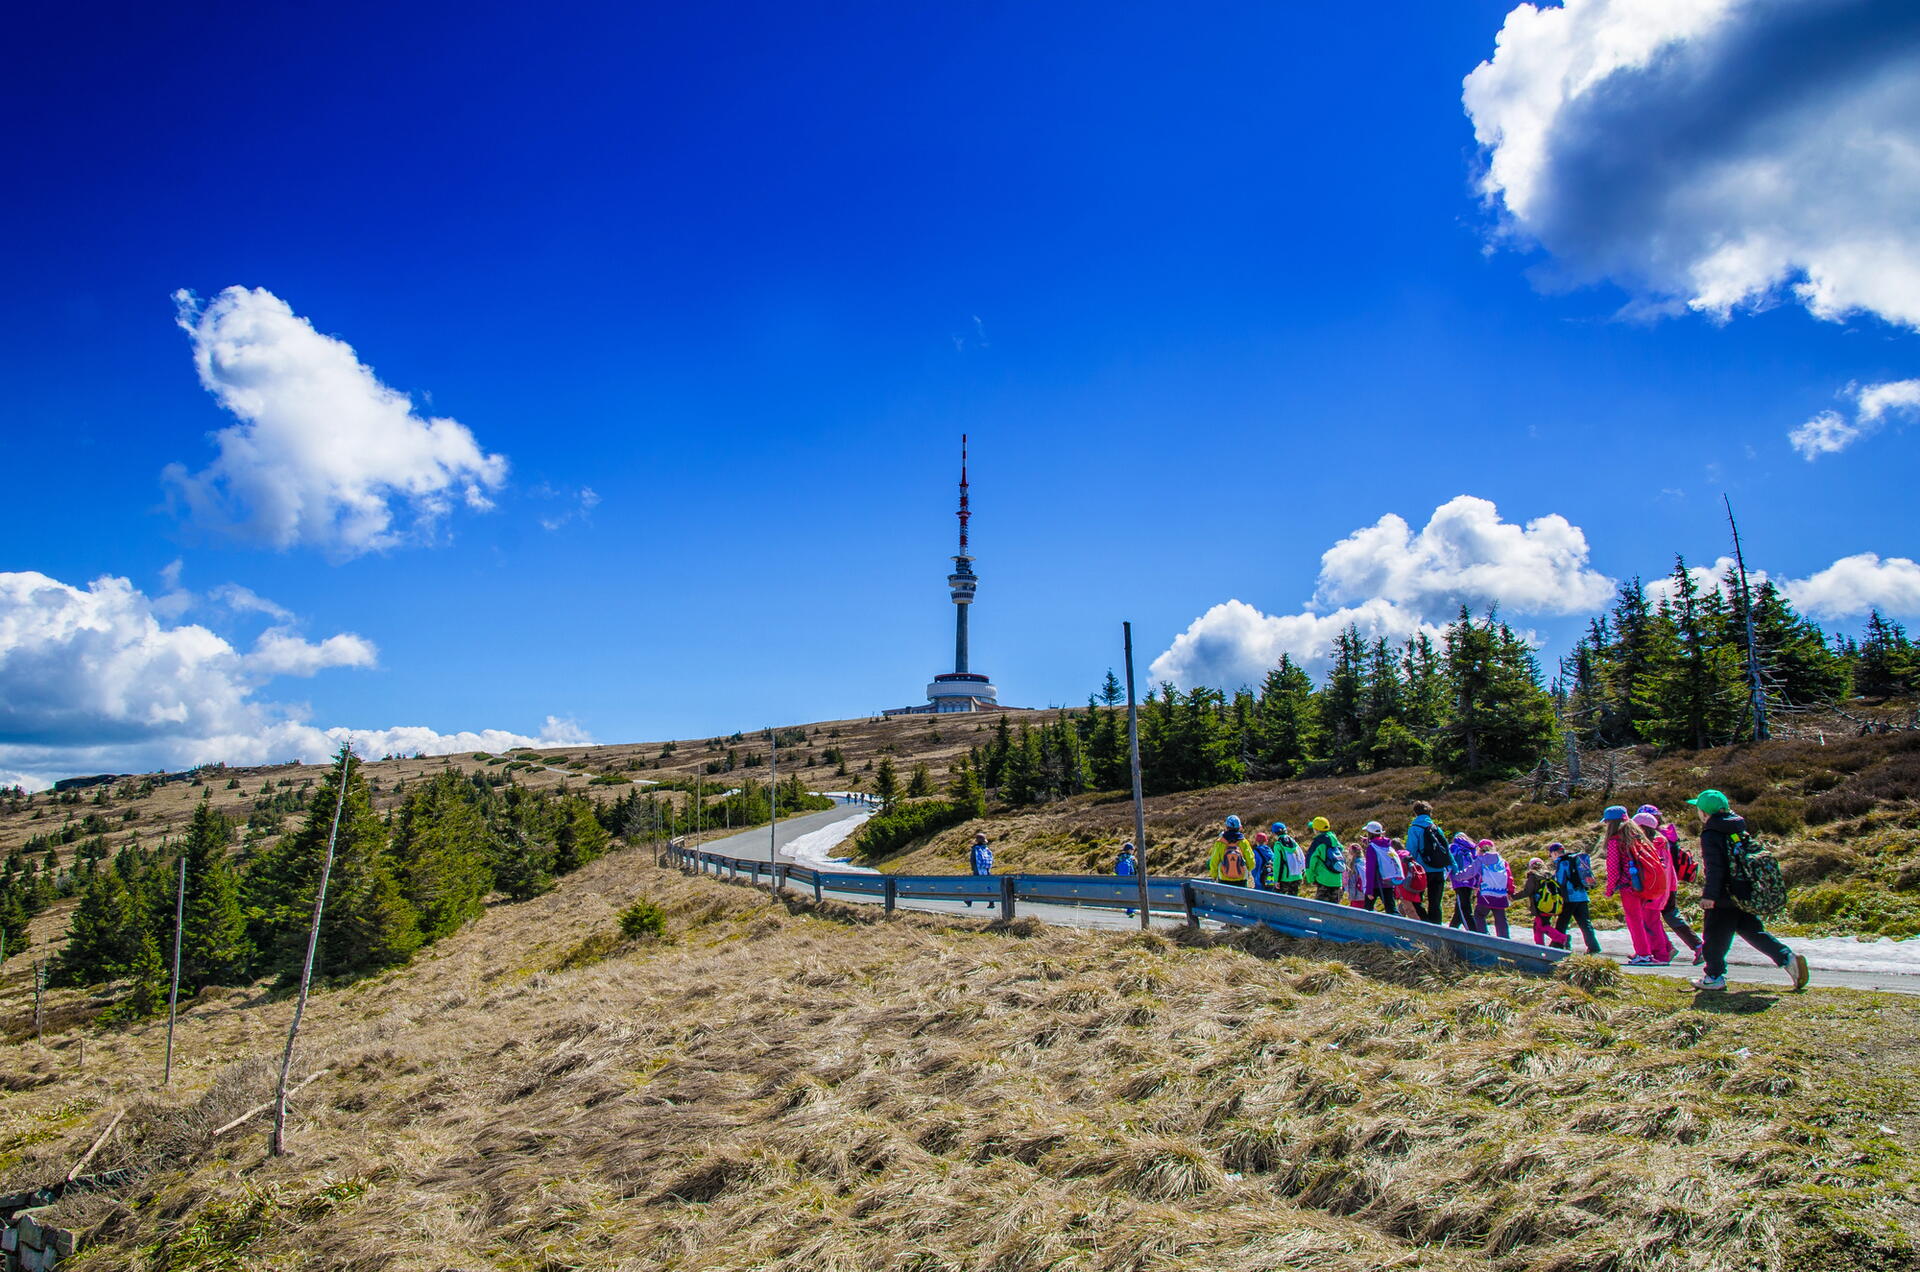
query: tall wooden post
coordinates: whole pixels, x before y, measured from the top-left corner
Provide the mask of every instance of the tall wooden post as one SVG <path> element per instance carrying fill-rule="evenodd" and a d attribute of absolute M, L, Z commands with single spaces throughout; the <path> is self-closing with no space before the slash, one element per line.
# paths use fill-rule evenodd
<path fill-rule="evenodd" d="M 318 937 L 343 808 L 351 755 L 350 743 L 343 743 L 340 755 L 335 809 L 316 895 L 295 1013 L 290 1027 L 276 1089 L 274 1121 L 269 1152 L 276 1157 L 284 1154 L 284 1133 L 287 1085 L 298 1032 L 309 993 Z"/>
<path fill-rule="evenodd" d="M 169 1014 L 163 1080 L 163 1085 L 170 1085 L 171 1067 L 181 966 L 184 901 L 184 892 L 186 877 L 186 855 L 183 851 L 179 865 L 176 905 L 176 927 L 174 937 L 172 976 L 169 1001 Z"/>
<path fill-rule="evenodd" d="M 1123 633 L 1128 701 L 1128 743 L 1136 837 L 1136 876 L 1138 881 L 1140 925 L 1143 931 L 1150 929 L 1149 888 L 1147 866 L 1147 845 L 1144 830 L 1144 810 L 1142 778 L 1130 622 L 1124 622 Z"/>

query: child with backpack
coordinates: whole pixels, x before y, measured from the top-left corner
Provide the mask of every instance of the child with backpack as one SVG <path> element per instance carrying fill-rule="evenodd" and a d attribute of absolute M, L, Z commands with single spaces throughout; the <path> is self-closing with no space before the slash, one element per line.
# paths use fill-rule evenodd
<path fill-rule="evenodd" d="M 1698 881 L 1698 866 L 1696 860 L 1682 845 L 1677 827 L 1665 820 L 1657 806 L 1643 805 L 1636 815 L 1651 814 L 1656 822 L 1652 834 L 1666 842 L 1673 871 L 1674 887 L 1660 915 L 1665 927 L 1692 952 L 1694 965 L 1700 965 L 1704 960 L 1704 945 L 1701 939 L 1686 922 L 1680 911 L 1680 886 Z"/>
<path fill-rule="evenodd" d="M 1705 972 L 1691 983 L 1699 990 L 1723 990 L 1726 986 L 1726 954 L 1736 934 L 1787 971 L 1793 991 L 1803 991 L 1811 977 L 1807 961 L 1765 930 L 1764 917 L 1785 905 L 1785 886 L 1773 856 L 1752 838 L 1743 818 L 1734 813 L 1724 792 L 1708 789 L 1689 801 L 1699 816 L 1703 905 L 1705 912 Z"/>
<path fill-rule="evenodd" d="M 1273 882 L 1274 855 L 1270 842 L 1269 831 L 1256 831 L 1253 837 L 1253 857 L 1252 886 L 1257 890 L 1269 890 Z"/>
<path fill-rule="evenodd" d="M 1478 877 L 1478 847 L 1462 832 L 1457 832 L 1448 845 L 1451 864 L 1447 874 L 1455 897 L 1455 912 L 1448 926 L 1464 928 L 1471 931 L 1485 931 L 1474 918 L 1477 905 Z"/>
<path fill-rule="evenodd" d="M 1536 945 L 1549 945 L 1555 948 L 1567 948 L 1569 938 L 1553 926 L 1563 906 L 1564 899 L 1548 865 L 1539 857 L 1529 859 L 1525 880 L 1514 897 L 1528 902 L 1533 925 L 1533 940 Z"/>
<path fill-rule="evenodd" d="M 1250 874 L 1248 847 L 1242 833 L 1240 820 L 1236 814 L 1225 818 L 1225 828 L 1214 844 L 1209 856 L 1208 876 L 1215 881 L 1236 886 L 1247 886 Z"/>
<path fill-rule="evenodd" d="M 1512 883 L 1510 871 L 1491 839 L 1484 839 L 1478 842 L 1477 890 L 1475 914 L 1476 930 L 1485 934 L 1490 918 L 1502 939 L 1510 939 L 1507 911 L 1511 902 Z"/>
<path fill-rule="evenodd" d="M 1298 896 L 1306 873 L 1305 853 L 1289 833 L 1286 824 L 1275 821 L 1270 828 L 1275 860 L 1276 890 L 1289 895 Z"/>
<path fill-rule="evenodd" d="M 1391 844 L 1402 870 L 1402 881 L 1391 886 L 1396 909 L 1403 917 L 1424 921 L 1429 917 L 1423 908 L 1428 893 L 1428 876 L 1425 867 L 1416 855 L 1397 842 Z"/>
<path fill-rule="evenodd" d="M 1329 904 L 1339 904 L 1346 865 L 1346 854 L 1338 838 L 1331 832 L 1328 820 L 1324 817 L 1314 817 L 1309 826 L 1315 833 L 1305 860 L 1305 883 L 1314 888 L 1314 899 Z"/>
<path fill-rule="evenodd" d="M 1357 903 L 1362 908 L 1371 909 L 1376 901 L 1381 911 L 1389 914 L 1395 911 L 1394 889 L 1404 880 L 1404 871 L 1393 840 L 1387 836 L 1381 823 L 1371 820 L 1364 828 L 1358 854 L 1363 862 L 1363 891 Z"/>
<path fill-rule="evenodd" d="M 1589 909 L 1590 895 L 1595 879 L 1590 859 L 1587 854 L 1570 852 L 1559 841 L 1549 844 L 1550 867 L 1562 897 L 1562 910 L 1554 925 L 1561 936 L 1567 936 L 1570 922 L 1578 921 L 1588 954 L 1600 954 L 1601 946 L 1591 921 Z"/>
<path fill-rule="evenodd" d="M 1619 896 L 1633 950 L 1629 965 L 1654 965 L 1669 963 L 1674 953 L 1659 916 L 1670 890 L 1670 866 L 1664 841 L 1656 846 L 1648 836 L 1643 825 L 1629 818 L 1624 806 L 1614 805 L 1603 811 L 1602 844 L 1606 873 L 1606 896 Z"/>

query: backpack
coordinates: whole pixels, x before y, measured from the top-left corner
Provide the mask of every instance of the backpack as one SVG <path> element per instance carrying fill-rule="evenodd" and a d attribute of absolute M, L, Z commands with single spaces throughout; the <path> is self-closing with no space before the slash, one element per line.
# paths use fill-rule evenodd
<path fill-rule="evenodd" d="M 1630 843 L 1630 860 L 1640 880 L 1633 885 L 1637 890 L 1644 890 L 1647 883 L 1661 880 L 1669 868 L 1670 857 L 1662 849 L 1662 844 L 1636 838 Z"/>
<path fill-rule="evenodd" d="M 1367 849 L 1376 853 L 1376 860 L 1379 865 L 1382 882 L 1398 884 L 1405 882 L 1406 873 L 1398 854 L 1389 847 L 1383 852 L 1370 843 Z"/>
<path fill-rule="evenodd" d="M 1404 886 L 1414 894 L 1423 898 L 1427 890 L 1427 872 L 1417 857 L 1409 857 L 1406 866 Z"/>
<path fill-rule="evenodd" d="M 1535 912 L 1544 917 L 1556 917 L 1564 910 L 1565 897 L 1556 880 L 1551 877 L 1545 877 L 1534 895 Z"/>
<path fill-rule="evenodd" d="M 1574 868 L 1581 890 L 1590 892 L 1595 887 L 1595 879 L 1590 856 L 1586 853 L 1573 854 Z"/>
<path fill-rule="evenodd" d="M 1438 829 L 1430 824 L 1421 828 L 1423 840 L 1416 854 L 1416 860 L 1429 869 L 1446 870 L 1453 863 L 1447 841 Z"/>
<path fill-rule="evenodd" d="M 1677 839 L 1669 840 L 1669 852 L 1676 881 L 1682 883 L 1690 883 L 1696 880 L 1698 873 L 1698 864 L 1694 857 L 1680 845 Z"/>
<path fill-rule="evenodd" d="M 1344 873 L 1345 868 L 1344 851 L 1343 845 L 1334 837 L 1329 837 L 1325 851 L 1325 861 L 1327 869 L 1335 873 Z"/>
<path fill-rule="evenodd" d="M 1232 882 L 1244 882 L 1248 876 L 1247 861 L 1236 843 L 1228 847 L 1221 859 L 1220 871 L 1222 880 Z"/>
<path fill-rule="evenodd" d="M 1509 895 L 1510 885 L 1510 874 L 1504 864 L 1483 866 L 1479 891 L 1482 896 L 1490 898 L 1505 898 Z"/>
<path fill-rule="evenodd" d="M 1744 832 L 1728 834 L 1726 855 L 1728 892 L 1740 908 L 1762 918 L 1780 913 L 1786 908 L 1788 895 L 1782 872 L 1775 856 L 1767 846 Z"/>

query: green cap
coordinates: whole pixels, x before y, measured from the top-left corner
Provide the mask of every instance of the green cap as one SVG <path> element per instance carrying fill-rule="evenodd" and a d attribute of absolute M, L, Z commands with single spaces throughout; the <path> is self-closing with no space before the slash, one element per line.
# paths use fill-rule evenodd
<path fill-rule="evenodd" d="M 1730 811 L 1730 803 L 1725 794 L 1716 789 L 1706 789 L 1694 798 L 1686 802 L 1708 814 Z"/>

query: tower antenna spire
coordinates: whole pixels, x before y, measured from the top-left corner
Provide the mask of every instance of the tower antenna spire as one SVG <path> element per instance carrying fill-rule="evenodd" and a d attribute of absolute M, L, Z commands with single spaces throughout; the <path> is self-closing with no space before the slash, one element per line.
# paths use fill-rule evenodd
<path fill-rule="evenodd" d="M 969 525 L 970 517 L 969 498 L 967 434 L 962 435 L 962 462 L 959 486 L 959 557 L 964 558 L 968 557 Z"/>

